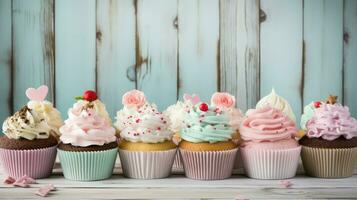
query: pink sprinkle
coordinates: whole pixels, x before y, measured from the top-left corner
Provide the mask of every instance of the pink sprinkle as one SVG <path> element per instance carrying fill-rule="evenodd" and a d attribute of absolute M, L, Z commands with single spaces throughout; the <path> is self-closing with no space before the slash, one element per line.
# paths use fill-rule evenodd
<path fill-rule="evenodd" d="M 157 130 L 161 130 L 160 126 L 159 128 L 158 126 Z"/>
<path fill-rule="evenodd" d="M 13 177 L 7 176 L 4 180 L 3 182 L 6 184 L 12 184 L 16 181 Z"/>
<path fill-rule="evenodd" d="M 17 182 L 13 183 L 13 186 L 16 186 L 25 188 L 29 187 L 29 184 L 22 182 Z"/>
<path fill-rule="evenodd" d="M 39 189 L 35 194 L 39 196 L 46 197 L 50 192 L 55 190 L 55 186 L 54 188 L 53 184 L 49 184 L 47 185 L 46 185 L 42 187 L 39 188 Z"/>
<path fill-rule="evenodd" d="M 36 183 L 35 179 L 32 178 L 27 175 L 25 175 L 20 178 L 15 181 L 17 182 L 21 182 L 27 184 L 32 184 Z"/>
<path fill-rule="evenodd" d="M 137 118 L 136 123 L 139 123 L 140 121 L 140 119 L 138 119 Z"/>
<path fill-rule="evenodd" d="M 281 183 L 279 184 L 285 188 L 290 188 L 293 184 L 288 180 L 281 180 L 280 182 Z"/>

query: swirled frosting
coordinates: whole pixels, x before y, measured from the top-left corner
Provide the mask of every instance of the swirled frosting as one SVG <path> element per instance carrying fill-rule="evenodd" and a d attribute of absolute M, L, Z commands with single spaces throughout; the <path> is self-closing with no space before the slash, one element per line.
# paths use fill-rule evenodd
<path fill-rule="evenodd" d="M 274 89 L 272 89 L 271 93 L 263 98 L 257 103 L 256 108 L 262 108 L 268 106 L 280 110 L 291 119 L 295 122 L 296 120 L 296 118 L 289 103 L 283 98 L 282 97 L 277 95 Z"/>
<path fill-rule="evenodd" d="M 301 129 L 306 130 L 306 124 L 312 117 L 314 113 L 314 111 L 316 108 L 315 109 L 314 104 L 312 101 L 311 103 L 304 107 L 304 109 L 303 113 L 301 117 L 300 125 Z"/>
<path fill-rule="evenodd" d="M 173 132 L 169 130 L 169 120 L 167 116 L 157 110 L 156 104 L 150 104 L 145 101 L 144 105 L 138 106 L 124 106 L 124 108 L 117 112 L 116 120 L 115 124 L 116 128 L 120 131 L 120 136 L 124 139 L 131 142 L 156 143 L 163 142 L 167 140 L 172 140 Z"/>
<path fill-rule="evenodd" d="M 111 120 L 104 104 L 98 99 L 94 101 L 79 100 L 75 103 L 71 110 L 68 111 L 68 115 L 70 115 L 72 113 L 78 115 L 82 112 L 84 108 L 86 108 L 90 107 L 95 110 L 96 113 L 103 118 L 110 124 L 111 124 Z"/>
<path fill-rule="evenodd" d="M 185 119 L 186 125 L 181 131 L 181 136 L 184 140 L 195 143 L 206 142 L 213 143 L 217 142 L 228 141 L 232 139 L 232 135 L 235 131 L 230 124 L 230 120 L 229 116 L 226 111 L 225 111 L 213 106 L 208 107 L 207 111 L 200 110 L 200 105 L 198 104 L 191 109 Z"/>
<path fill-rule="evenodd" d="M 178 101 L 177 103 L 168 107 L 164 112 L 165 115 L 168 116 L 169 120 L 169 130 L 170 130 L 175 133 L 179 133 L 179 131 L 185 126 L 185 122 L 186 114 L 187 116 L 189 111 L 193 106 L 193 104 L 189 101 Z"/>
<path fill-rule="evenodd" d="M 115 129 L 111 126 L 110 121 L 106 116 L 108 116 L 104 106 L 102 107 L 103 103 L 98 100 L 91 102 L 81 100 L 76 102 L 73 107 L 69 109 L 68 114 L 69 118 L 65 122 L 65 123 L 60 129 L 61 136 L 60 139 L 64 144 L 70 144 L 74 146 L 84 147 L 94 145 L 100 146 L 116 141 L 115 133 Z"/>
<path fill-rule="evenodd" d="M 294 138 L 298 131 L 293 121 L 279 110 L 268 106 L 266 107 L 248 110 L 246 118 L 243 121 L 240 128 L 240 133 L 243 140 L 242 146 L 248 146 L 256 143 L 269 142 L 277 142 L 289 140 L 295 140 Z"/>
<path fill-rule="evenodd" d="M 8 117 L 4 122 L 2 128 L 5 135 L 9 138 L 14 139 L 18 139 L 22 138 L 30 140 L 37 139 L 46 139 L 52 134 L 56 137 L 59 133 L 59 128 L 62 124 L 62 120 L 59 111 L 53 107 L 52 103 L 45 101 L 29 101 L 28 104 L 18 111 L 12 116 Z"/>
<path fill-rule="evenodd" d="M 227 113 L 229 120 L 229 124 L 233 130 L 238 131 L 243 119 L 243 115 L 241 111 L 239 109 L 235 108 L 228 108 L 224 111 Z"/>
<path fill-rule="evenodd" d="M 347 139 L 350 139 L 357 136 L 357 120 L 350 116 L 349 108 L 340 104 L 327 104 L 323 103 L 319 108 L 315 109 L 314 113 L 312 117 L 306 124 L 307 131 L 306 136 L 312 138 L 322 138 L 326 140 L 333 140 L 338 138 L 342 136 Z"/>

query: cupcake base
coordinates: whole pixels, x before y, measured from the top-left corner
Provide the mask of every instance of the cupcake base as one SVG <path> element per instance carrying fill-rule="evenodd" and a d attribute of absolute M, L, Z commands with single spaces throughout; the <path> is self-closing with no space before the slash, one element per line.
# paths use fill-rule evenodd
<path fill-rule="evenodd" d="M 121 162 L 122 167 L 124 176 L 131 178 L 142 179 L 156 179 L 168 177 L 171 173 L 172 168 L 176 153 L 177 149 L 173 149 L 161 151 L 131 151 L 119 149 L 119 155 Z"/>
<path fill-rule="evenodd" d="M 238 148 L 233 149 L 229 150 L 219 151 L 193 151 L 187 150 L 180 148 L 180 154 L 182 158 L 185 174 L 188 178 L 202 180 L 219 180 L 229 178 L 232 174 L 235 159 Z"/>
<path fill-rule="evenodd" d="M 353 175 L 354 169 L 357 163 L 357 147 L 353 148 L 316 148 L 303 146 L 301 155 L 303 163 L 304 169 L 307 175 L 315 177 L 324 178 L 342 178 L 349 177 Z"/>
<path fill-rule="evenodd" d="M 65 151 L 58 148 L 59 157 L 63 171 L 64 177 L 67 179 L 78 181 L 90 181 L 106 179 L 112 175 L 117 154 L 117 148 L 112 149 L 100 151 L 82 151 L 84 152 Z"/>
<path fill-rule="evenodd" d="M 0 161 L 4 171 L 6 175 L 16 178 L 20 178 L 24 175 L 27 175 L 35 179 L 45 178 L 51 175 L 55 160 L 57 152 L 57 145 L 52 147 L 36 149 L 20 150 L 6 149 L 0 148 Z"/>
<path fill-rule="evenodd" d="M 258 179 L 285 179 L 290 178 L 295 176 L 297 169 L 299 161 L 300 156 L 301 146 L 289 149 L 266 150 L 250 148 L 241 148 L 240 150 L 243 162 L 245 172 L 248 177 Z"/>

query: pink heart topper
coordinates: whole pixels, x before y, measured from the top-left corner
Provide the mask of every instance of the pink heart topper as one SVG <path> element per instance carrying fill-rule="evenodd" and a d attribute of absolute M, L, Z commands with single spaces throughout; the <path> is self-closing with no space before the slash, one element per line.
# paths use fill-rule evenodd
<path fill-rule="evenodd" d="M 190 95 L 188 94 L 184 94 L 183 97 L 184 100 L 187 101 L 191 101 L 192 104 L 195 105 L 200 102 L 200 99 L 198 95 L 194 94 Z"/>
<path fill-rule="evenodd" d="M 45 85 L 43 85 L 37 88 L 38 89 L 32 88 L 28 88 L 26 91 L 26 95 L 30 100 L 37 101 L 41 101 L 45 100 L 46 97 L 48 92 L 48 87 Z"/>

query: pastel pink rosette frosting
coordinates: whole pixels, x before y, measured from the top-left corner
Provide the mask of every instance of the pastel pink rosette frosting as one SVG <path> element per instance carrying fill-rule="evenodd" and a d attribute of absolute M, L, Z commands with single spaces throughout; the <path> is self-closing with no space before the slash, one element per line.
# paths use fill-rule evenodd
<path fill-rule="evenodd" d="M 222 107 L 227 108 L 231 108 L 235 106 L 235 97 L 228 93 L 222 92 L 217 92 L 213 94 L 211 98 L 211 104 L 214 106 L 222 108 Z"/>
<path fill-rule="evenodd" d="M 243 121 L 240 127 L 240 131 L 241 137 L 243 141 L 242 146 L 244 147 L 256 145 L 261 147 L 278 148 L 283 148 L 294 147 L 298 146 L 297 142 L 294 138 L 298 131 L 296 127 L 294 122 L 286 115 L 285 115 L 279 110 L 269 107 L 262 107 L 264 108 L 251 109 L 247 111 L 247 116 Z"/>
<path fill-rule="evenodd" d="M 85 107 L 80 103 L 75 103 L 73 107 L 69 109 L 68 113 L 69 117 L 65 122 L 65 123 L 60 129 L 61 134 L 60 139 L 64 144 L 70 144 L 74 146 L 86 147 L 92 145 L 99 145 L 99 146 L 116 141 L 115 133 L 115 129 L 111 126 L 109 121 L 104 117 L 98 114 L 95 109 L 89 107 Z"/>
<path fill-rule="evenodd" d="M 239 109 L 235 108 L 236 101 L 234 96 L 226 92 L 217 92 L 212 95 L 211 100 L 211 105 L 216 107 L 226 112 L 230 120 L 229 124 L 234 130 L 238 131 L 239 128 L 243 118 L 243 114 L 242 113 Z"/>
<path fill-rule="evenodd" d="M 146 99 L 144 93 L 138 90 L 133 90 L 126 92 L 123 96 L 122 100 L 122 104 L 127 107 L 139 107 L 144 105 L 146 101 Z"/>
<path fill-rule="evenodd" d="M 307 131 L 307 137 L 314 138 L 322 138 L 330 141 L 338 138 L 342 136 L 347 139 L 350 139 L 357 136 L 357 120 L 350 116 L 349 110 L 347 106 L 343 106 L 340 104 L 327 104 L 323 103 L 319 108 L 315 109 L 314 113 L 311 119 L 306 123 Z"/>

